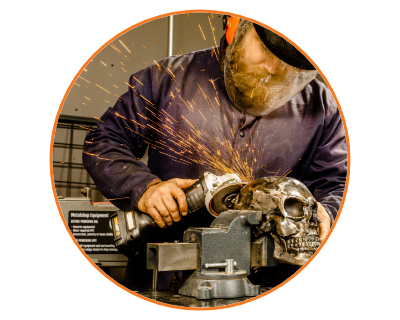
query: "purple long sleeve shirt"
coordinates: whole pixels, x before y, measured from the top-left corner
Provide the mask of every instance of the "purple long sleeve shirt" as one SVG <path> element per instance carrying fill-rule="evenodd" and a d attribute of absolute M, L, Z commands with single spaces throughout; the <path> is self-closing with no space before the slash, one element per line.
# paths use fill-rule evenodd
<path fill-rule="evenodd" d="M 83 156 L 83 163 L 102 194 L 118 207 L 124 210 L 135 209 L 140 198 L 151 182 L 175 178 L 197 178 L 206 171 L 218 174 L 231 170 L 240 174 L 245 181 L 261 177 L 286 175 L 302 181 L 310 190 L 316 199 L 335 217 L 342 201 L 347 171 L 347 151 L 345 134 L 340 114 L 334 99 L 327 87 L 315 79 L 290 101 L 275 111 L 263 117 L 256 117 L 244 114 L 236 109 L 227 94 L 221 73 L 222 46 L 217 49 L 210 49 L 167 58 L 131 76 L 127 85 L 128 90 L 101 118 L 96 129 L 87 135 Z M 207 227 L 213 219 L 204 209 L 202 213 L 191 214 L 167 229 L 159 229 L 152 235 L 151 242 L 182 240 L 183 231 L 190 227 Z M 124 285 L 131 289 L 151 288 L 151 271 L 146 269 L 145 247 L 138 255 L 129 260 L 125 275 Z M 166 272 L 159 276 L 159 289 L 167 288 L 173 274 Z M 144 155 L 149 146 L 149 157 L 147 166 L 138 160 Z"/>

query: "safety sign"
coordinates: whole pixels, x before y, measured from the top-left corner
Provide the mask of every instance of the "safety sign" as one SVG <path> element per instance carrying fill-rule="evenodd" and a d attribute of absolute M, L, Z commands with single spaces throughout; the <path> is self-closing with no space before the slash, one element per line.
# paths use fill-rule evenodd
<path fill-rule="evenodd" d="M 95 211 L 70 211 L 68 217 L 68 225 L 74 237 L 86 253 L 119 253 L 115 246 L 111 223 L 108 215 L 115 212 Z"/>

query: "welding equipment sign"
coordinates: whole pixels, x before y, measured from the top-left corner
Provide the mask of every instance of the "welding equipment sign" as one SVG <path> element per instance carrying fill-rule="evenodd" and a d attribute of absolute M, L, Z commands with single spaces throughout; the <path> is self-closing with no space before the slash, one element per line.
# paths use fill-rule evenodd
<path fill-rule="evenodd" d="M 111 224 L 109 219 L 109 215 L 115 212 L 95 211 L 70 211 L 68 215 L 68 225 L 73 235 L 79 244 L 86 253 L 119 253 L 114 244 L 114 237 Z"/>

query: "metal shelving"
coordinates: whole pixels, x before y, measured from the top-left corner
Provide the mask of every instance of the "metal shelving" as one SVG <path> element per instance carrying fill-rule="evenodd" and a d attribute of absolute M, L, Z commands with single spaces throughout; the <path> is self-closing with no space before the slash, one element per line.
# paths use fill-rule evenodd
<path fill-rule="evenodd" d="M 66 179 L 62 179 L 62 175 L 54 176 L 54 181 L 58 196 L 71 197 L 72 191 L 74 189 L 80 189 L 86 186 L 93 189 L 97 189 L 95 185 L 81 162 L 73 161 L 73 150 L 83 150 L 83 140 L 81 144 L 74 142 L 74 136 L 76 136 L 76 131 L 86 130 L 95 128 L 98 120 L 92 118 L 73 116 L 60 115 L 57 125 L 57 129 L 66 129 L 68 136 L 68 143 L 56 141 L 53 143 L 53 156 L 57 151 L 57 149 L 68 149 L 68 155 L 66 161 L 53 161 L 53 168 L 67 168 L 67 175 Z M 86 176 L 85 181 L 74 181 L 72 174 L 72 169 L 84 170 Z M 61 192 L 59 188 L 66 188 L 66 192 Z M 55 140 L 57 137 L 57 132 L 56 130 Z"/>

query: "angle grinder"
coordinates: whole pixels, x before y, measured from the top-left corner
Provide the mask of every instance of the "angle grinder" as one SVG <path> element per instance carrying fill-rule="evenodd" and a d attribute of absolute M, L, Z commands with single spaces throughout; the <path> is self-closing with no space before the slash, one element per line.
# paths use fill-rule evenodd
<path fill-rule="evenodd" d="M 240 190 L 246 183 L 242 182 L 236 174 L 226 174 L 219 176 L 206 172 L 191 186 L 183 190 L 185 194 L 188 206 L 188 215 L 205 206 L 210 214 L 216 217 L 222 212 L 233 208 L 236 197 Z M 137 253 L 140 246 L 146 239 L 151 229 L 158 227 L 153 219 L 148 215 L 144 213 L 132 210 L 126 212 L 122 211 L 118 211 L 110 215 L 116 248 L 122 253 L 128 257 L 135 255 Z"/>

